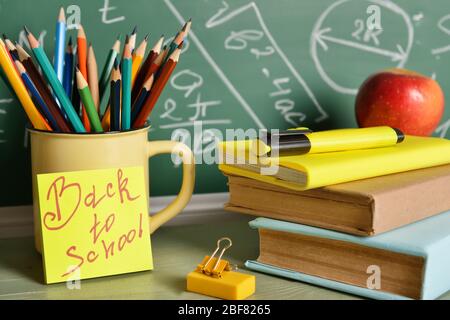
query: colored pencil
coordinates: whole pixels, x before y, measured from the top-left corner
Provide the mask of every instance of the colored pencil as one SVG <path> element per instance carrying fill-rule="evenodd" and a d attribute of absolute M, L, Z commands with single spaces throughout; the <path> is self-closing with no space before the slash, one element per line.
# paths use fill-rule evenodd
<path fill-rule="evenodd" d="M 111 114 L 110 105 L 108 105 L 102 118 L 102 126 L 105 131 L 108 131 L 110 128 L 110 124 Z M 122 59 L 120 63 L 120 67 L 122 70 L 122 66 L 124 59 L 125 53 L 131 48 L 130 45 L 130 36 L 127 35 L 125 39 L 125 43 L 123 52 L 122 53 Z M 132 31 L 135 32 L 136 28 L 137 27 Z M 123 84 L 123 78 L 122 80 L 122 86 Z"/>
<path fill-rule="evenodd" d="M 78 89 L 76 84 L 76 80 L 74 76 L 72 88 L 72 96 L 71 94 L 72 102 L 73 103 L 76 113 L 79 115 L 80 119 L 82 114 L 81 109 L 81 102 Z M 73 73 L 74 71 L 76 66 L 78 66 L 77 54 L 76 56 L 74 53 L 74 66 Z"/>
<path fill-rule="evenodd" d="M 70 36 L 69 40 L 65 55 L 64 62 L 63 84 L 66 94 L 70 97 L 72 93 L 73 72 L 74 64 L 74 63 L 72 39 Z"/>
<path fill-rule="evenodd" d="M 164 61 L 164 63 L 165 63 L 174 51 L 180 44 L 184 39 L 186 33 L 185 32 L 186 28 L 187 30 L 187 24 L 186 22 L 182 29 L 178 32 L 172 41 L 169 45 L 169 48 L 168 53 Z"/>
<path fill-rule="evenodd" d="M 14 44 L 13 44 L 9 38 L 8 39 L 4 33 L 3 38 L 4 36 L 4 42 L 8 51 L 10 55 L 13 60 L 14 61 L 18 60 L 18 54 L 17 49 Z"/>
<path fill-rule="evenodd" d="M 103 131 L 97 110 L 96 109 L 91 93 L 88 86 L 88 83 L 83 76 L 81 72 L 77 68 L 76 73 L 77 85 L 79 92 L 81 100 L 86 110 L 91 126 L 96 133 L 102 133 Z"/>
<path fill-rule="evenodd" d="M 87 132 L 75 111 L 75 110 L 69 98 L 66 94 L 62 85 L 53 69 L 53 68 L 44 51 L 35 37 L 31 34 L 27 28 L 25 28 L 28 40 L 33 53 L 41 68 L 46 78 L 48 83 L 52 87 L 54 95 L 55 95 L 68 118 L 71 124 L 76 132 Z"/>
<path fill-rule="evenodd" d="M 110 50 L 104 66 L 100 77 L 99 86 L 100 102 L 102 101 L 104 96 L 107 91 L 107 87 L 110 80 L 111 71 L 112 71 L 116 58 L 119 54 L 121 41 L 120 43 L 120 36 L 119 36 Z"/>
<path fill-rule="evenodd" d="M 190 31 L 192 23 L 192 18 L 189 18 L 189 19 L 185 24 L 182 30 L 183 32 L 184 30 L 184 38 L 185 40 L 188 35 Z"/>
<path fill-rule="evenodd" d="M 121 112 L 121 75 L 118 62 L 114 68 L 113 68 L 111 76 L 110 93 L 110 127 L 111 131 L 120 131 L 121 127 L 120 125 L 121 119 L 120 110 Z"/>
<path fill-rule="evenodd" d="M 158 74 L 164 65 L 164 61 L 166 61 L 166 58 L 168 55 L 169 48 L 166 46 L 165 45 L 163 49 L 161 52 L 156 59 L 155 59 L 148 72 L 147 78 L 144 80 L 147 80 L 149 76 L 154 75 L 156 79 L 158 76 Z"/>
<path fill-rule="evenodd" d="M 154 76 L 152 75 L 151 75 L 148 80 L 144 83 L 136 100 L 132 107 L 131 121 L 134 122 L 141 110 L 150 93 L 154 80 Z"/>
<path fill-rule="evenodd" d="M 131 126 L 131 82 L 132 72 L 131 47 L 130 43 L 126 43 L 124 50 L 124 53 L 122 63 L 122 94 L 121 117 L 121 130 L 129 130 Z"/>
<path fill-rule="evenodd" d="M 27 91 L 24 85 L 22 80 L 17 71 L 15 66 L 12 63 L 4 43 L 2 39 L 0 39 L 0 64 L 4 71 L 9 82 L 13 88 L 29 119 L 34 128 L 42 130 L 52 131 L 52 128 L 50 126 L 42 116 L 34 104 Z"/>
<path fill-rule="evenodd" d="M 65 46 L 66 30 L 66 20 L 63 6 L 61 7 L 59 13 L 56 25 L 55 42 L 54 65 L 54 69 L 60 82 L 63 83 L 64 67 Z"/>
<path fill-rule="evenodd" d="M 164 66 L 151 91 L 150 95 L 146 101 L 139 114 L 133 124 L 133 128 L 140 128 L 144 126 L 151 112 L 155 105 L 172 73 L 176 66 L 178 62 L 181 50 L 178 47 L 172 54 L 167 61 Z"/>
<path fill-rule="evenodd" d="M 102 125 L 102 127 L 104 131 L 108 131 L 110 130 L 110 126 L 111 114 L 110 115 L 111 110 L 110 103 L 109 103 L 106 108 L 104 113 L 101 119 Z"/>
<path fill-rule="evenodd" d="M 62 132 L 72 132 L 72 130 L 69 125 L 69 124 L 64 116 L 63 112 L 57 104 L 55 99 L 42 76 L 41 75 L 37 67 L 34 63 L 30 55 L 18 44 L 16 44 L 19 60 L 25 68 L 28 74 L 39 93 L 52 114 Z"/>
<path fill-rule="evenodd" d="M 89 45 L 87 60 L 88 81 L 90 92 L 91 94 L 98 114 L 100 114 L 100 102 L 99 89 L 98 70 L 97 63 L 92 45 Z"/>
<path fill-rule="evenodd" d="M 147 75 L 152 64 L 161 51 L 162 46 L 164 39 L 162 35 L 150 51 L 145 61 L 140 68 L 136 77 L 135 82 L 132 89 L 132 103 L 136 100 L 138 94 L 141 89 L 143 84 L 148 77 Z"/>
<path fill-rule="evenodd" d="M 51 126 L 54 131 L 60 132 L 61 130 L 58 125 L 56 120 L 53 116 L 48 107 L 39 93 L 36 87 L 27 73 L 24 66 L 20 61 L 16 60 L 15 63 L 23 81 L 29 92 L 32 99 L 41 112 L 45 117 Z"/>
<path fill-rule="evenodd" d="M 137 74 L 141 66 L 143 59 L 145 55 L 148 39 L 148 35 L 146 35 L 144 39 L 132 55 L 132 69 L 131 84 L 132 88 L 134 84 L 136 79 Z"/>
<path fill-rule="evenodd" d="M 89 78 L 88 77 L 87 68 L 87 44 L 86 35 L 82 26 L 80 24 L 77 37 L 77 51 L 78 63 L 79 69 L 85 79 Z M 83 105 L 81 105 L 82 122 L 87 132 L 90 132 L 90 123 L 85 109 Z"/>
<path fill-rule="evenodd" d="M 129 38 L 129 43 L 132 54 L 133 53 L 135 48 L 137 35 L 137 26 L 135 26 Z"/>

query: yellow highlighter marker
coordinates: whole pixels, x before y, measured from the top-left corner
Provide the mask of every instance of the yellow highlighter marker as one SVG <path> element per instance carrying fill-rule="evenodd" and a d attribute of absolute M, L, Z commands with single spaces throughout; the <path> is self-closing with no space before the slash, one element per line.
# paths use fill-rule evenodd
<path fill-rule="evenodd" d="M 282 156 L 297 155 L 309 153 L 323 153 L 372 148 L 385 147 L 392 146 L 404 140 L 404 135 L 400 130 L 385 126 L 378 127 L 349 129 L 340 129 L 309 133 L 285 138 L 281 137 L 277 140 L 272 139 L 260 139 L 255 141 L 252 147 L 252 151 L 259 156 L 267 155 L 272 156 L 278 155 Z"/>

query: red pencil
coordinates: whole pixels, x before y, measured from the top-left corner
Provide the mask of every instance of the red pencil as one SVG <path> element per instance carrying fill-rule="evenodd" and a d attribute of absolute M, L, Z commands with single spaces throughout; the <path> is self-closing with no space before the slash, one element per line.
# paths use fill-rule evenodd
<path fill-rule="evenodd" d="M 146 79 L 148 79 L 148 74 L 151 66 L 159 54 L 160 54 L 164 38 L 161 36 L 149 53 L 145 61 L 141 67 L 137 75 L 132 91 L 132 101 L 136 101 L 135 100 Z"/>
<path fill-rule="evenodd" d="M 85 79 L 88 79 L 87 62 L 87 44 L 86 35 L 82 26 L 80 24 L 77 37 L 77 47 L 78 63 L 78 67 L 81 73 Z M 90 124 L 88 116 L 84 106 L 82 104 L 82 121 L 85 128 L 87 132 L 90 132 Z"/>
<path fill-rule="evenodd" d="M 154 85 L 151 90 L 150 94 L 141 111 L 138 115 L 132 126 L 134 128 L 140 128 L 144 126 L 148 118 L 156 103 L 178 62 L 181 50 L 177 48 L 172 54 L 164 65 Z"/>

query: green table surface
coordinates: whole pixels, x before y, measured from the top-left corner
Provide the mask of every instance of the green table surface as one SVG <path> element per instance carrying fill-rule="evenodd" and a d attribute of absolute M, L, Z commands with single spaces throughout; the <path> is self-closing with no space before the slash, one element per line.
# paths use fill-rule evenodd
<path fill-rule="evenodd" d="M 216 242 L 220 237 L 227 236 L 233 240 L 233 247 L 226 252 L 226 258 L 232 263 L 237 265 L 242 272 L 256 274 L 256 293 L 248 299 L 357 299 L 357 297 L 299 282 L 248 271 L 243 265 L 246 260 L 258 258 L 258 235 L 256 231 L 249 229 L 245 219 L 239 219 L 235 221 L 213 222 L 202 225 L 179 226 L 163 227 L 152 236 L 152 243 L 154 259 L 154 270 L 152 271 L 85 280 L 81 280 L 81 289 L 68 289 L 65 283 L 49 285 L 43 284 L 43 273 L 41 257 L 34 249 L 34 243 L 32 237 L 7 239 L 0 240 L 0 299 L 208 299 L 208 297 L 185 291 L 186 275 L 194 269 L 204 256 L 210 254 L 215 248 Z M 441 299 L 450 299 L 450 291 L 441 297 Z"/>

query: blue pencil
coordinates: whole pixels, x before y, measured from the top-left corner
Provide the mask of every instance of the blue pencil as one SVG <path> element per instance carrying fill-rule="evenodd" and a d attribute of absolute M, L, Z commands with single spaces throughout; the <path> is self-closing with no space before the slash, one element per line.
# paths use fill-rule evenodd
<path fill-rule="evenodd" d="M 54 61 L 54 68 L 58 78 L 62 84 L 63 83 L 64 61 L 65 40 L 66 34 L 66 21 L 65 17 L 64 8 L 61 8 L 59 14 L 58 19 L 56 25 L 55 48 Z"/>
<path fill-rule="evenodd" d="M 155 75 L 151 75 L 148 80 L 144 83 L 141 90 L 138 95 L 134 104 L 133 104 L 131 116 L 131 122 L 132 124 L 140 112 L 142 108 L 150 93 L 151 88 L 153 84 L 154 76 Z"/>
<path fill-rule="evenodd" d="M 54 131 L 61 132 L 61 130 L 58 125 L 56 120 L 45 103 L 31 79 L 27 73 L 22 63 L 19 60 L 15 61 L 17 68 L 24 83 L 30 93 L 31 97 L 36 104 L 43 115 L 47 120 Z"/>
<path fill-rule="evenodd" d="M 73 67 L 74 60 L 72 42 L 72 38 L 70 37 L 65 55 L 64 64 L 63 86 L 67 95 L 70 97 L 72 94 L 73 71 L 74 65 Z"/>
<path fill-rule="evenodd" d="M 123 57 L 122 62 L 122 94 L 121 117 L 121 125 L 120 123 L 121 130 L 129 130 L 131 127 L 131 86 L 132 64 L 132 60 L 130 43 L 128 41 L 125 45 Z"/>

